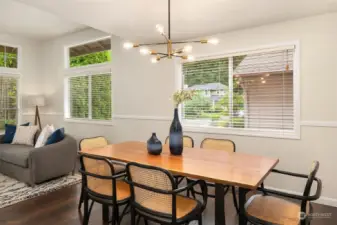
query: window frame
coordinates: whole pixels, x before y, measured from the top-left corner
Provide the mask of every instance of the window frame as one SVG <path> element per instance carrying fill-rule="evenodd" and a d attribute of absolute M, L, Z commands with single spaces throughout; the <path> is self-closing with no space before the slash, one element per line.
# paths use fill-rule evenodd
<path fill-rule="evenodd" d="M 102 37 L 79 43 L 68 45 L 64 47 L 64 121 L 67 122 L 85 124 L 95 124 L 111 126 L 113 125 L 113 118 L 114 114 L 113 109 L 113 83 L 112 66 L 112 62 L 107 62 L 75 67 L 70 67 L 69 60 L 69 48 L 90 43 L 101 40 L 108 39 L 111 41 L 111 35 Z M 100 120 L 88 118 L 72 118 L 70 115 L 70 96 L 69 81 L 71 77 L 88 76 L 93 76 L 101 74 L 106 74 L 109 73 L 111 77 L 111 120 Z M 92 102 L 89 101 L 89 105 L 88 107 L 90 110 Z M 89 91 L 89 97 L 91 94 L 91 88 Z M 88 114 L 91 115 L 92 112 Z M 112 50 L 111 53 L 112 56 Z"/>
<path fill-rule="evenodd" d="M 16 124 L 20 124 L 22 120 L 22 111 L 21 113 L 22 106 L 21 108 L 22 104 L 21 97 L 22 99 L 21 90 L 21 83 L 22 79 L 21 78 L 21 74 L 17 72 L 18 73 L 1 73 L 1 70 L 0 73 L 0 77 L 3 77 L 16 79 L 16 83 L 17 93 L 16 97 L 17 99 L 17 111 L 16 115 L 17 119 Z M 4 134 L 4 130 L 0 130 L 0 135 L 3 134 Z"/>
<path fill-rule="evenodd" d="M 282 130 L 266 130 L 259 128 L 233 128 L 215 127 L 196 125 L 188 123 L 182 119 L 182 124 L 184 128 L 184 131 L 196 133 L 223 134 L 246 136 L 252 136 L 274 138 L 296 139 L 300 139 L 300 46 L 299 41 L 294 41 L 290 42 L 277 44 L 253 47 L 248 49 L 244 49 L 233 51 L 211 54 L 203 54 L 195 56 L 195 61 L 200 61 L 210 59 L 224 58 L 227 57 L 232 61 L 230 57 L 238 56 L 246 54 L 260 53 L 269 51 L 282 50 L 289 48 L 290 46 L 294 46 L 293 69 L 293 91 L 294 117 L 294 129 L 290 131 Z M 184 88 L 184 81 L 182 69 L 183 62 L 176 60 L 175 63 L 176 90 L 180 90 Z M 182 105 L 179 105 L 179 114 L 182 118 L 183 114 Z M 229 72 L 229 81 L 233 84 L 233 74 Z M 229 86 L 232 86 L 229 82 Z"/>
<path fill-rule="evenodd" d="M 21 46 L 13 44 L 2 42 L 0 42 L 0 45 L 10 47 L 17 48 L 17 68 L 1 67 L 0 65 L 0 74 L 18 75 L 20 75 L 19 71 L 21 70 L 22 62 L 22 50 Z"/>
<path fill-rule="evenodd" d="M 111 42 L 111 36 L 103 36 L 105 37 L 100 37 L 95 39 L 91 39 L 91 40 L 73 44 L 67 45 L 64 48 L 64 66 L 65 70 L 71 71 L 86 70 L 92 68 L 100 67 L 104 67 L 110 65 L 111 65 L 111 61 L 102 63 L 85 65 L 85 66 L 70 67 L 70 61 L 69 52 L 70 48 L 87 44 L 94 42 L 95 42 L 106 39 L 110 39 Z M 111 51 L 111 55 L 112 57 L 112 53 Z"/>

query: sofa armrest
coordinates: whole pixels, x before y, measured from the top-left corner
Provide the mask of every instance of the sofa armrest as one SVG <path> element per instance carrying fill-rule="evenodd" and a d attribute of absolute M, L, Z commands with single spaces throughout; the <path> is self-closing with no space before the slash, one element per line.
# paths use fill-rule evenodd
<path fill-rule="evenodd" d="M 37 183 L 42 182 L 49 179 L 64 175 L 74 170 L 76 166 L 77 152 L 77 143 L 75 139 L 70 136 L 66 135 L 64 139 L 57 143 L 34 149 L 30 154 L 29 161 L 32 174 L 32 182 Z"/>

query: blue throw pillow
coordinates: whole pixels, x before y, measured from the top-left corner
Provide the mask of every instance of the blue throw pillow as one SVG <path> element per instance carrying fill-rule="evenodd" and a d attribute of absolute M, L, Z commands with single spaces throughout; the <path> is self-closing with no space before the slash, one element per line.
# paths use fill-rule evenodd
<path fill-rule="evenodd" d="M 53 144 L 59 142 L 63 140 L 65 136 L 64 132 L 64 128 L 61 128 L 57 130 L 52 133 L 48 138 L 46 144 L 47 145 Z"/>
<path fill-rule="evenodd" d="M 3 138 L 3 143 L 9 144 L 12 143 L 13 140 L 15 135 L 17 126 L 15 125 L 5 124 L 5 134 Z M 28 123 L 23 124 L 20 126 L 28 126 L 30 125 L 29 121 Z"/>

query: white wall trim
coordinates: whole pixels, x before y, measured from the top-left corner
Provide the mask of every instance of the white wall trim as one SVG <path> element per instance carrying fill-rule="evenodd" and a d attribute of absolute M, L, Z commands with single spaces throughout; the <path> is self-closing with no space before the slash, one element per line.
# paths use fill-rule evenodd
<path fill-rule="evenodd" d="M 332 127 L 337 128 L 337 121 L 301 121 L 301 126 L 316 127 Z"/>
<path fill-rule="evenodd" d="M 113 118 L 116 119 L 123 119 L 140 120 L 150 120 L 167 121 L 171 121 L 172 119 L 172 117 L 168 117 L 154 116 L 148 116 L 132 115 L 114 115 Z"/>
<path fill-rule="evenodd" d="M 337 199 L 321 196 L 317 201 L 312 201 L 315 203 L 317 203 L 330 206 L 337 207 Z M 284 192 L 292 194 L 301 195 L 303 195 L 303 193 L 299 192 L 293 191 L 282 189 L 275 188 L 270 186 L 266 186 L 265 188 L 267 189 L 271 189 L 277 191 Z"/>
<path fill-rule="evenodd" d="M 49 116 L 63 116 L 64 114 L 65 113 L 57 112 L 40 112 L 40 115 Z M 35 116 L 35 112 L 25 112 L 20 115 L 24 116 Z"/>
<path fill-rule="evenodd" d="M 84 119 L 65 119 L 63 120 L 67 123 L 73 123 L 86 124 L 97 125 L 112 126 L 114 125 L 112 120 L 107 121 L 101 120 Z"/>
<path fill-rule="evenodd" d="M 149 115 L 151 116 L 135 115 L 131 115 L 115 114 L 114 116 L 113 114 L 113 119 L 121 119 L 140 120 L 150 120 L 167 121 L 171 121 L 172 117 L 157 116 Z M 301 121 L 300 124 L 301 126 L 310 127 L 328 127 L 337 128 L 337 121 L 320 121 L 308 120 L 306 121 Z M 60 112 L 43 112 L 39 114 L 41 115 L 50 116 L 64 116 L 64 113 Z M 22 113 L 22 116 L 33 116 L 36 114 L 33 112 L 26 112 Z"/>

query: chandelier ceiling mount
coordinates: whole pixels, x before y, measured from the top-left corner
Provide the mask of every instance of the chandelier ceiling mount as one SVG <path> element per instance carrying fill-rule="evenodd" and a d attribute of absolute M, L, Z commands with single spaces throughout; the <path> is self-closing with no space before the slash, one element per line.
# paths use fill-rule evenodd
<path fill-rule="evenodd" d="M 192 51 L 192 47 L 191 43 L 211 44 L 215 45 L 219 43 L 219 40 L 215 38 L 207 39 L 192 41 L 172 41 L 171 36 L 171 0 L 168 0 L 168 31 L 166 34 L 164 27 L 158 23 L 156 26 L 156 30 L 165 38 L 165 42 L 159 43 L 141 44 L 126 42 L 123 45 L 125 49 L 140 48 L 139 50 L 142 55 L 152 55 L 151 62 L 156 63 L 165 58 L 171 59 L 174 58 L 180 58 L 184 60 L 193 61 L 194 57 L 188 54 Z M 149 46 L 159 46 L 162 45 L 166 45 L 167 49 L 165 53 L 150 49 Z M 180 45 L 185 44 L 185 46 L 181 48 L 173 48 L 174 43 Z"/>

